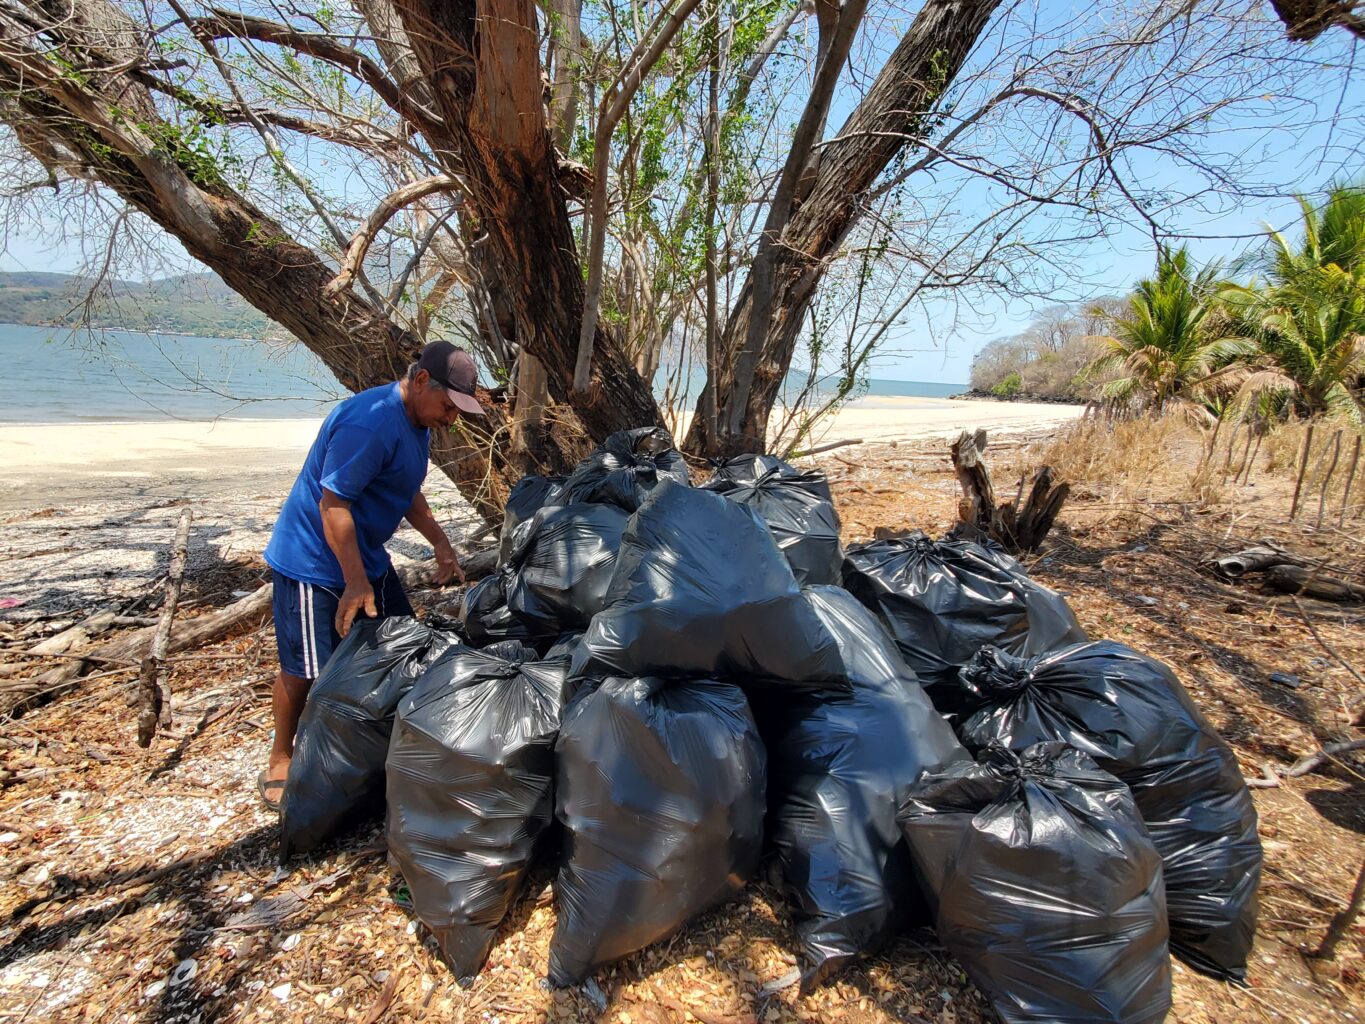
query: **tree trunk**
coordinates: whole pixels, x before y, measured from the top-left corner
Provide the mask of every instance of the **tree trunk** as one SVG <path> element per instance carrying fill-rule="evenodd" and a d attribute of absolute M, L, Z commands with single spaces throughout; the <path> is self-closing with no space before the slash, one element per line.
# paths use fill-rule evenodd
<path fill-rule="evenodd" d="M 32 30 L 9 17 L 0 17 L 0 87 L 12 96 L 16 110 L 47 138 L 58 140 L 90 168 L 94 176 L 180 241 L 189 254 L 217 273 L 229 287 L 296 336 L 349 390 L 356 391 L 395 380 L 421 348 L 416 337 L 396 327 L 384 312 L 351 292 L 329 301 L 323 290 L 336 271 L 217 175 L 174 147 L 179 134 L 155 115 L 151 97 L 141 84 L 124 72 L 92 76 L 66 75 L 35 46 Z M 492 482 L 513 472 L 497 447 L 482 447 L 478 440 L 502 427 L 504 416 L 490 404 L 488 422 L 471 428 L 461 423 L 433 449 L 433 459 L 457 481 L 466 497 L 490 520 L 501 514 Z M 52 32 L 74 51 L 86 46 L 108 50 L 110 38 L 136 41 L 136 35 L 107 29 L 125 16 L 105 0 L 77 0 Z M 109 115 L 110 109 L 139 109 L 139 125 Z M 141 44 L 115 52 L 123 61 L 142 56 Z M 72 66 L 81 66 L 81 54 L 73 51 Z"/>
<path fill-rule="evenodd" d="M 620 428 L 662 423 L 651 389 L 636 371 L 610 325 L 597 324 L 590 387 L 582 393 L 572 387 L 584 293 L 582 274 L 545 110 L 534 0 L 398 0 L 396 6 L 459 155 L 460 170 L 468 184 L 470 205 L 475 211 L 515 313 L 519 345 L 544 363 L 549 392 L 557 401 L 571 405 L 590 436 L 597 440 Z"/>
<path fill-rule="evenodd" d="M 754 312 L 753 281 L 745 282 L 722 334 L 721 373 L 705 385 L 714 391 L 720 436 L 709 435 L 703 417 L 694 417 L 686 441 L 687 449 L 717 456 L 765 449 L 767 420 L 788 371 L 806 312 L 828 265 L 862 215 L 862 197 L 899 151 L 919 138 L 924 117 L 932 111 L 946 86 L 951 83 L 1001 0 L 927 0 L 870 90 L 836 135 L 840 141 L 824 145 L 808 195 L 793 210 L 780 237 L 769 244 L 772 287 L 763 339 L 744 402 L 734 356 L 747 337 Z M 726 423 L 737 425 L 727 433 Z"/>

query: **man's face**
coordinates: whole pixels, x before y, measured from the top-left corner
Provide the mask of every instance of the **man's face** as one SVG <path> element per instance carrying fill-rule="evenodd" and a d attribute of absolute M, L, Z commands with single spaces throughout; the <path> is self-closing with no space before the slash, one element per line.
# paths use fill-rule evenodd
<path fill-rule="evenodd" d="M 460 418 L 460 410 L 449 397 L 445 389 L 438 385 L 434 385 L 427 371 L 422 370 L 415 376 L 412 400 L 413 413 L 420 427 L 428 429 L 440 427 L 449 428 Z"/>

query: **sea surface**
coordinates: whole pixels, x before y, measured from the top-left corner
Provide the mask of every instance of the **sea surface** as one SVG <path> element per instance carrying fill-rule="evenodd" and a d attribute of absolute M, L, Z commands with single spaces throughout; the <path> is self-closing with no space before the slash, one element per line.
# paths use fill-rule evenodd
<path fill-rule="evenodd" d="M 346 393 L 317 359 L 300 344 L 103 330 L 74 332 L 69 329 L 0 324 L 0 423 L 136 422 L 149 420 L 274 419 L 317 418 Z M 966 391 L 965 385 L 872 378 L 866 395 L 942 398 Z"/>

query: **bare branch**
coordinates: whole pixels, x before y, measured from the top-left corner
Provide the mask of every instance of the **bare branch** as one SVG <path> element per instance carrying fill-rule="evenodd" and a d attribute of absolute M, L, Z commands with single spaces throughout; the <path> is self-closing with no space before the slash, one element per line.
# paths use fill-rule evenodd
<path fill-rule="evenodd" d="M 351 285 L 376 235 L 399 210 L 434 193 L 454 191 L 462 187 L 458 179 L 445 175 L 435 175 L 405 185 L 386 196 L 369 216 L 360 230 L 348 243 L 339 274 L 323 288 L 326 296 L 333 297 Z"/>
<path fill-rule="evenodd" d="M 678 0 L 676 6 L 661 14 L 651 29 L 654 35 L 642 38 L 626 61 L 614 84 L 602 98 L 595 134 L 593 183 L 588 220 L 585 228 L 589 238 L 588 253 L 588 278 L 584 298 L 573 384 L 575 392 L 586 393 L 590 382 L 592 355 L 601 293 L 607 224 L 607 178 L 611 136 L 648 70 L 654 65 L 700 0 Z"/>
<path fill-rule="evenodd" d="M 393 109 L 422 132 L 444 137 L 444 127 L 440 118 L 399 88 L 375 62 L 361 52 L 345 46 L 326 34 L 301 32 L 279 23 L 233 11 L 211 8 L 212 15 L 190 19 L 190 28 L 200 40 L 225 39 L 250 39 L 277 45 L 329 62 L 345 69 L 365 83 Z"/>

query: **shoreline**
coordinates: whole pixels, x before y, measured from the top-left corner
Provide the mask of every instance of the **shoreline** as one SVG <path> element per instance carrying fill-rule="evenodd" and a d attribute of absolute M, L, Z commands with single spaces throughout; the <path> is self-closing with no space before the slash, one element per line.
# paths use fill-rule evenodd
<path fill-rule="evenodd" d="M 303 418 L 93 421 L 58 423 L 0 423 L 0 514 L 92 502 L 189 500 L 274 495 L 277 502 L 288 490 L 323 418 L 319 416 Z M 961 430 L 983 427 L 997 434 L 1049 429 L 1080 416 L 1084 407 L 940 398 L 872 396 L 849 405 L 821 424 L 807 441 L 807 446 L 857 438 L 872 443 L 956 436 Z M 428 478 L 434 490 L 444 490 L 444 478 L 435 473 Z M 780 408 L 773 419 L 780 424 Z"/>

